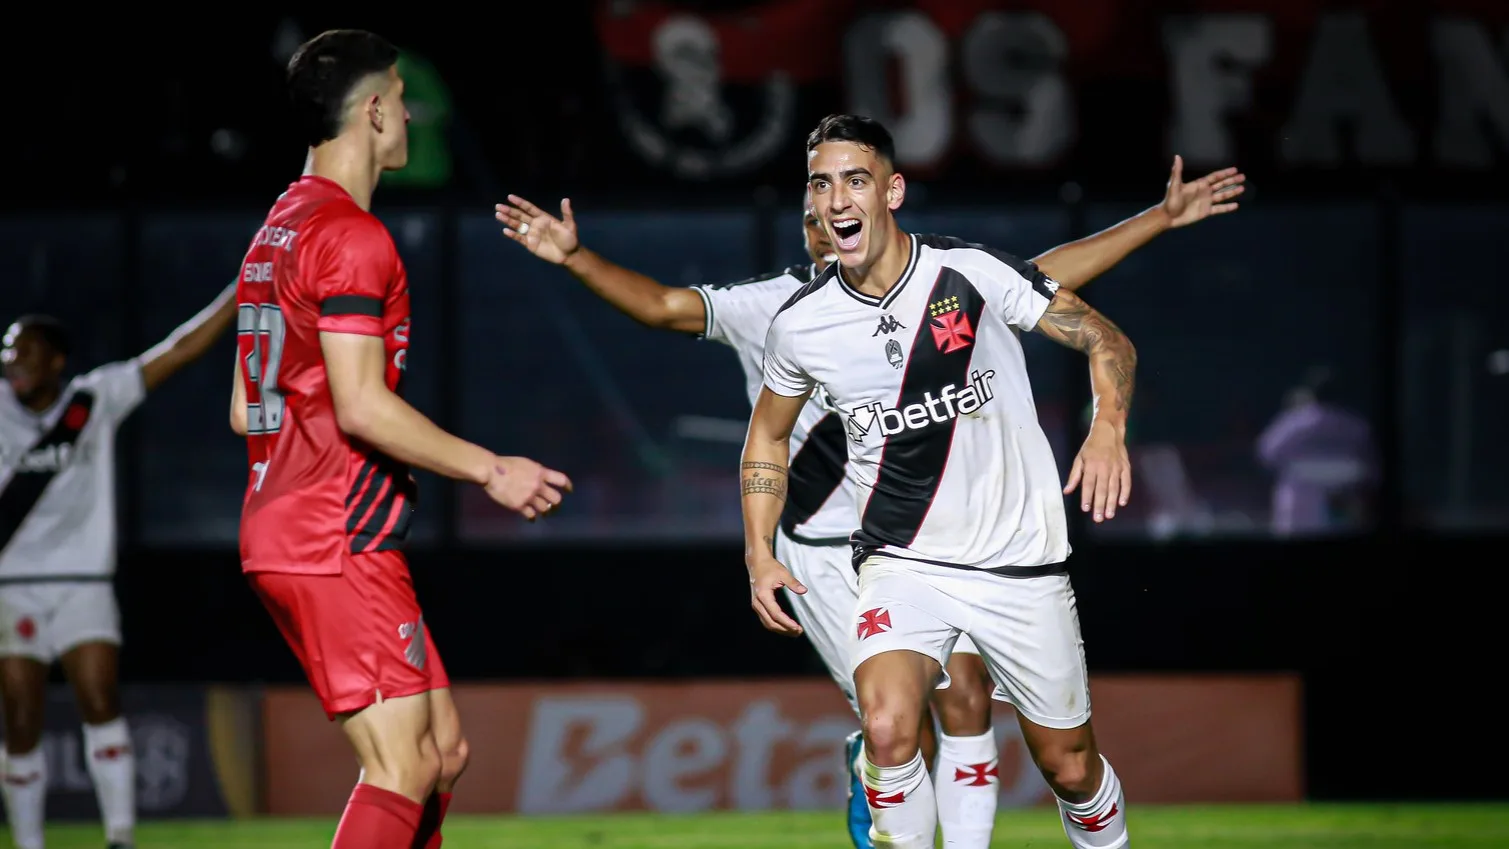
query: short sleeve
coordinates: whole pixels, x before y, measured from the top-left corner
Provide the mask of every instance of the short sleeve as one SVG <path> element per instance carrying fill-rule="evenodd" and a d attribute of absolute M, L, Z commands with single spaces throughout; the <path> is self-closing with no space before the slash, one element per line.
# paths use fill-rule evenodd
<path fill-rule="evenodd" d="M 1031 260 L 1023 260 L 1003 252 L 981 248 L 990 258 L 987 262 L 990 267 L 992 277 L 1001 288 L 998 296 L 1003 315 L 1009 325 L 1028 331 L 1034 330 L 1059 290 L 1059 284 L 1044 273 Z"/>
<path fill-rule="evenodd" d="M 702 336 L 706 339 L 721 342 L 737 349 L 752 347 L 757 351 L 765 342 L 771 322 L 781 307 L 802 284 L 801 280 L 784 273 L 723 285 L 693 287 L 703 299 L 706 313 L 706 325 Z"/>
<path fill-rule="evenodd" d="M 770 324 L 765 344 L 763 373 L 765 386 L 776 394 L 788 397 L 805 396 L 813 390 L 815 382 L 798 364 L 794 349 L 794 340 L 785 322 L 778 318 Z"/>
<path fill-rule="evenodd" d="M 97 411 L 111 421 L 120 422 L 130 415 L 145 398 L 146 389 L 139 359 L 133 358 L 128 360 L 111 363 L 99 367 L 86 374 L 81 381 L 83 386 L 95 392 Z"/>
<path fill-rule="evenodd" d="M 312 299 L 319 309 L 318 330 L 323 332 L 382 336 L 384 308 L 390 287 L 397 276 L 397 252 L 383 224 L 368 216 L 349 215 L 325 222 L 317 262 L 317 273 L 310 281 Z"/>

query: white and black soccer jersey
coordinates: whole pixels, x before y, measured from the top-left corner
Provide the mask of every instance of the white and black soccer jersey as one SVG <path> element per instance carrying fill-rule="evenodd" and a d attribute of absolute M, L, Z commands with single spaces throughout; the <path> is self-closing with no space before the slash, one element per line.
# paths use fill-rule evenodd
<path fill-rule="evenodd" d="M 851 487 L 843 486 L 847 458 L 842 417 L 820 389 L 805 406 L 791 436 L 787 500 L 781 519 L 781 528 L 795 541 L 817 545 L 847 544 L 856 524 L 857 511 Z M 708 322 L 702 337 L 733 347 L 744 371 L 749 399 L 753 405 L 763 384 L 764 347 L 771 321 L 783 305 L 816 275 L 815 265 L 795 265 L 784 271 L 735 283 L 693 287 L 703 298 Z"/>
<path fill-rule="evenodd" d="M 1048 441 L 1039 424 L 1018 331 L 1033 329 L 1057 292 L 1057 284 L 1027 261 L 949 236 L 911 236 L 909 264 L 900 280 L 882 300 L 858 292 L 844 283 L 837 263 L 793 295 L 772 322 L 765 347 L 764 382 L 773 392 L 794 397 L 820 385 L 843 417 L 860 526 L 853 536 L 856 564 L 871 553 L 1012 575 L 1037 575 L 1061 570 L 1070 552 L 1059 472 Z"/>
<path fill-rule="evenodd" d="M 54 405 L 42 414 L 32 412 L 17 400 L 8 383 L 0 382 L 0 583 L 71 580 L 98 580 L 113 575 L 116 560 L 115 437 L 119 425 L 142 401 L 146 392 L 139 363 L 133 360 L 104 365 L 69 382 Z"/>

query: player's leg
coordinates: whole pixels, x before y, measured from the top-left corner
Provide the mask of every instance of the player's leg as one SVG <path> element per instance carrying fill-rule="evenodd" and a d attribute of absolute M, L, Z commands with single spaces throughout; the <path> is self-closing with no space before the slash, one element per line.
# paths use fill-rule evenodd
<path fill-rule="evenodd" d="M 0 587 L 0 699 L 3 703 L 5 749 L 0 781 L 13 842 L 18 849 L 41 849 L 44 845 L 44 826 L 47 779 L 47 764 L 41 741 L 48 669 L 52 656 L 45 632 L 46 612 L 44 593 L 33 592 L 37 587 L 17 585 Z"/>
<path fill-rule="evenodd" d="M 419 828 L 424 806 L 439 776 L 441 764 L 431 725 L 429 644 L 404 561 L 396 552 L 350 556 L 340 575 L 251 574 L 252 584 L 300 661 L 328 716 L 338 719 L 357 756 L 362 772 L 337 829 L 333 849 L 410 849 Z"/>
<path fill-rule="evenodd" d="M 943 664 L 959 631 L 946 622 L 956 605 L 936 591 L 906 563 L 873 556 L 862 567 L 851 652 L 864 735 L 863 783 L 873 819 L 871 838 L 876 849 L 932 849 L 937 833 L 937 811 L 933 785 L 920 749 L 920 724 L 930 692 L 943 678 Z"/>
<path fill-rule="evenodd" d="M 944 837 L 944 845 L 950 849 L 986 849 L 990 843 L 999 797 L 998 748 L 991 720 L 992 696 L 995 686 L 988 669 L 968 634 L 959 636 L 946 667 L 951 686 L 933 692 L 932 704 L 938 716 L 941 733 L 934 776 L 939 818 Z"/>
<path fill-rule="evenodd" d="M 1067 574 L 1000 581 L 990 591 L 976 594 L 982 614 L 971 634 L 1004 694 L 1016 707 L 1024 741 L 1057 800 L 1066 834 L 1075 849 L 1115 849 L 1126 844 L 1125 802 L 1117 775 L 1097 748 L 1090 719 L 1091 711 L 1088 676 L 1073 590 Z"/>
<path fill-rule="evenodd" d="M 442 842 L 441 830 L 456 784 L 469 762 L 469 746 L 464 736 L 458 711 L 449 687 L 449 681 L 427 625 L 426 628 L 427 650 L 426 667 L 430 672 L 433 689 L 429 690 L 432 734 L 440 760 L 440 770 L 434 791 L 426 801 L 418 830 L 412 843 L 413 849 L 440 849 Z"/>
<path fill-rule="evenodd" d="M 66 676 L 71 684 L 82 720 L 86 768 L 92 780 L 109 846 L 131 846 L 134 838 L 136 766 L 129 727 L 121 711 L 119 695 L 119 613 L 112 587 L 107 581 L 69 586 L 57 608 L 50 628 Z"/>
<path fill-rule="evenodd" d="M 775 542 L 775 555 L 808 590 L 805 594 L 786 593 L 787 600 L 806 637 L 857 715 L 859 711 L 849 655 L 858 591 L 857 575 L 853 567 L 851 549 L 846 545 L 809 545 L 798 543 L 778 529 Z M 872 849 L 869 834 L 871 819 L 860 776 L 861 733 L 857 728 L 846 740 L 843 749 L 849 783 L 846 821 L 851 841 L 856 849 Z"/>

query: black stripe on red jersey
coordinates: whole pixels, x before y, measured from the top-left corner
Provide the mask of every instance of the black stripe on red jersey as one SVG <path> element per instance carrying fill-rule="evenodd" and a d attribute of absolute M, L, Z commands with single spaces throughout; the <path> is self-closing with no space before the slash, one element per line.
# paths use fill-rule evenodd
<path fill-rule="evenodd" d="M 861 515 L 860 529 L 853 535 L 857 560 L 863 551 L 882 546 L 908 547 L 915 540 L 929 512 L 949 461 L 958 415 L 947 416 L 942 422 L 932 419 L 919 429 L 905 429 L 887 438 L 882 447 L 875 484 Z M 936 280 L 919 320 L 894 409 L 899 410 L 931 400 L 936 405 L 945 387 L 969 387 L 972 356 L 985 300 L 960 272 L 944 266 Z"/>
<path fill-rule="evenodd" d="M 846 436 L 842 418 L 837 413 L 828 413 L 817 422 L 789 465 L 787 500 L 781 516 L 781 526 L 787 535 L 798 541 L 810 544 L 841 544 L 847 542 L 847 538 L 828 540 L 803 539 L 796 531 L 817 513 L 843 482 L 847 460 Z"/>
<path fill-rule="evenodd" d="M 56 477 L 68 464 L 71 451 L 90 418 L 96 400 L 93 392 L 79 389 L 69 398 L 53 427 L 14 462 L 16 469 L 0 493 L 0 552 L 7 547 Z"/>
<path fill-rule="evenodd" d="M 347 529 L 352 554 L 400 549 L 406 541 L 411 523 L 410 514 L 416 499 L 417 488 L 406 466 L 381 454 L 373 454 L 368 456 L 347 498 Z"/>
<path fill-rule="evenodd" d="M 321 315 L 326 317 L 352 315 L 380 318 L 384 315 L 384 304 L 381 298 L 362 295 L 335 295 L 324 299 L 321 305 Z"/>

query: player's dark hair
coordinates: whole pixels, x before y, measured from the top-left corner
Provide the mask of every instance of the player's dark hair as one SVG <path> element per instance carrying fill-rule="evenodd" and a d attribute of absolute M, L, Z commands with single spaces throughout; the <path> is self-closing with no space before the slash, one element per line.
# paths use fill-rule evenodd
<path fill-rule="evenodd" d="M 831 142 L 849 142 L 871 150 L 888 165 L 893 165 L 895 160 L 895 145 L 891 134 L 880 122 L 868 117 L 851 114 L 831 114 L 823 119 L 807 138 L 806 149 L 809 153 L 822 143 Z"/>
<path fill-rule="evenodd" d="M 343 128 L 346 103 L 354 88 L 367 76 L 385 72 L 398 61 L 399 51 L 393 44 L 378 35 L 363 30 L 342 29 L 323 32 L 303 44 L 289 61 L 286 78 L 294 120 L 304 142 L 312 147 L 337 137 Z"/>
<path fill-rule="evenodd" d="M 50 350 L 65 357 L 71 353 L 71 338 L 65 326 L 57 319 L 49 315 L 37 314 L 30 314 L 19 317 L 14 323 L 19 331 L 32 330 Z"/>

